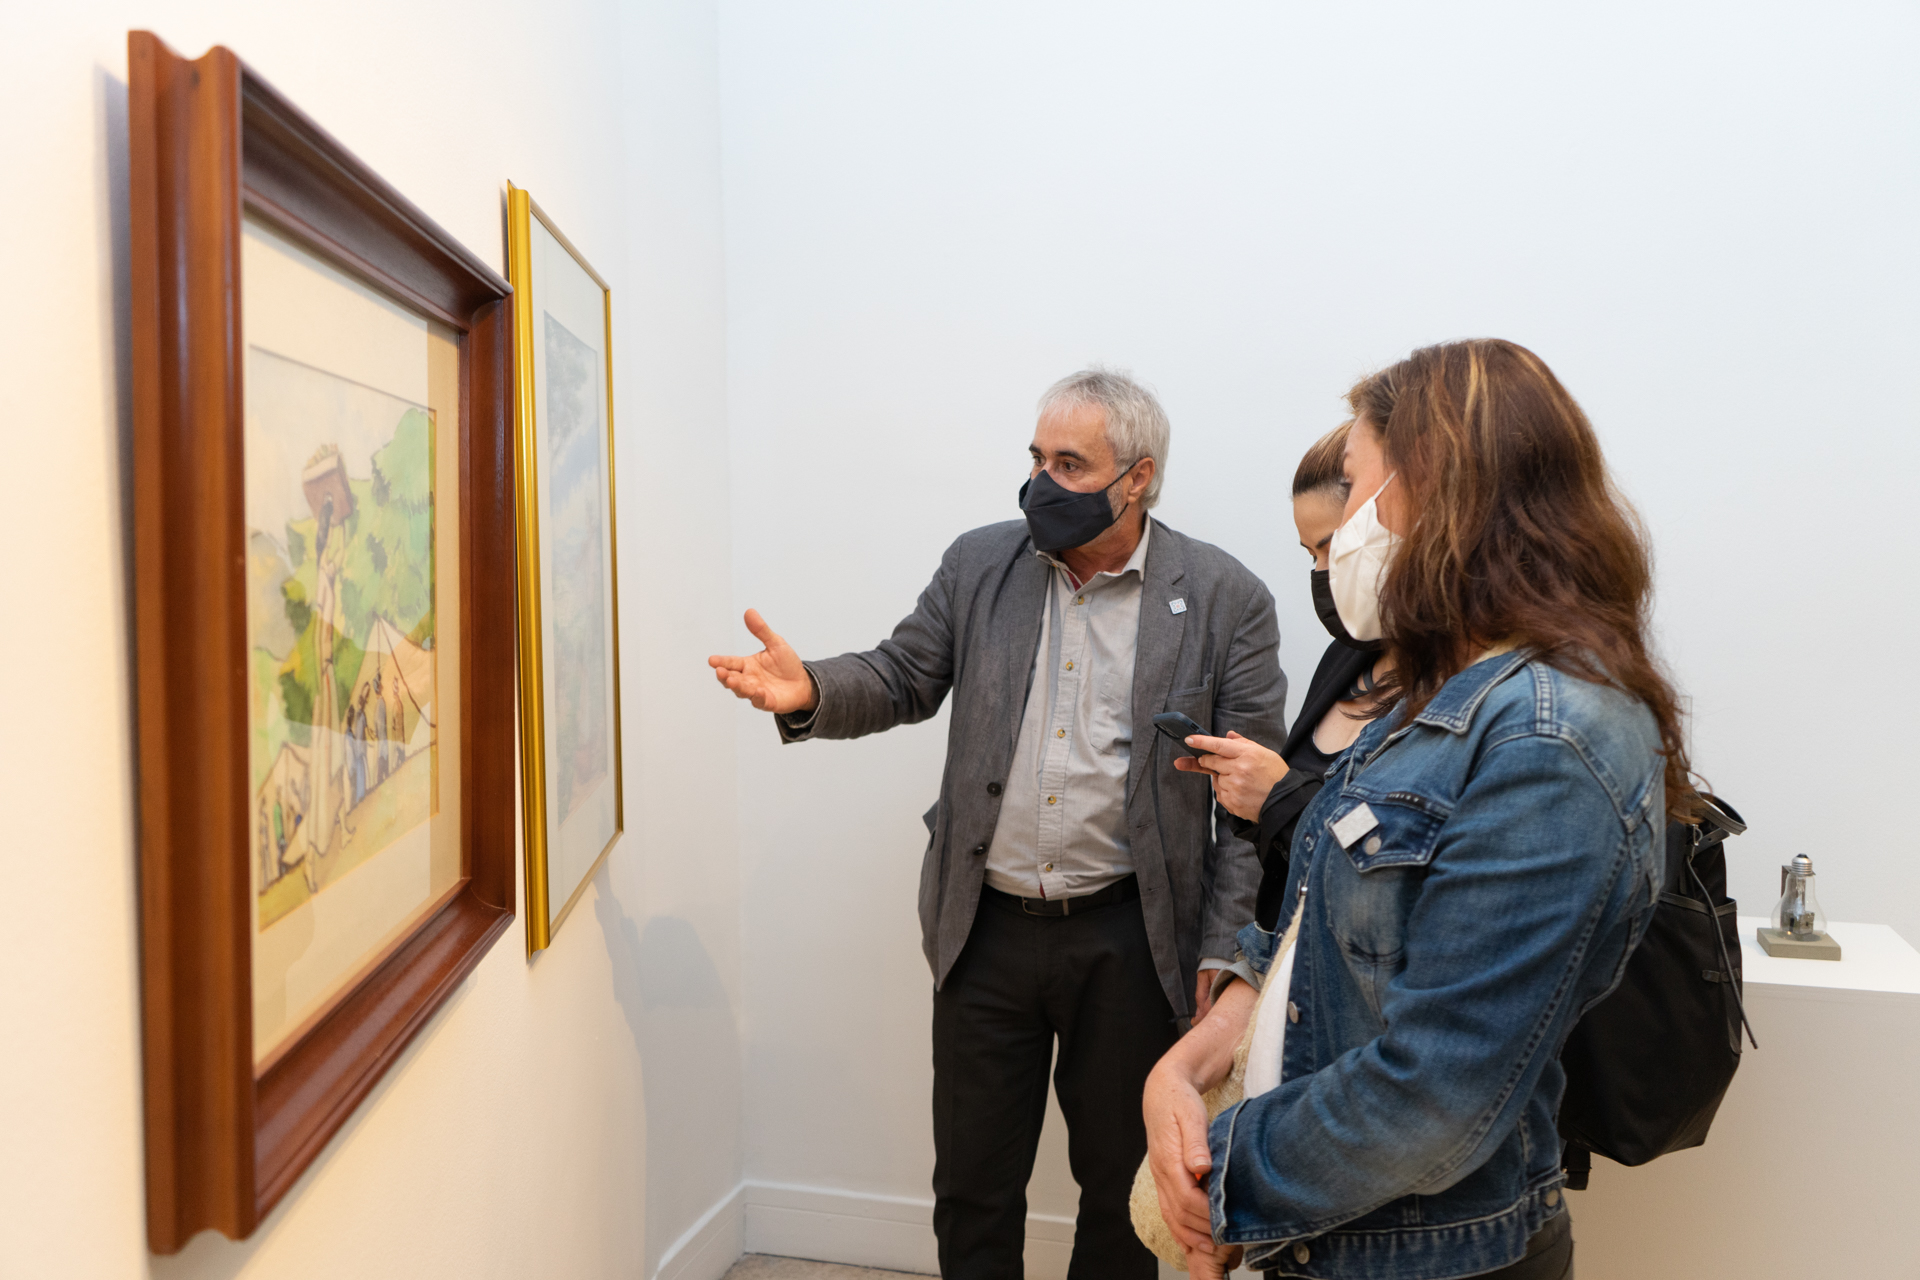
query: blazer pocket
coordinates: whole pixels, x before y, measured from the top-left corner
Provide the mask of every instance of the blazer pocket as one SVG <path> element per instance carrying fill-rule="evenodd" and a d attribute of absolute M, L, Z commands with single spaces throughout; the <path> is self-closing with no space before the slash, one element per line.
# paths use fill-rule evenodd
<path fill-rule="evenodd" d="M 1198 697 L 1202 695 L 1210 695 L 1213 683 L 1213 674 L 1208 671 L 1201 684 L 1190 688 L 1171 691 L 1167 696 L 1167 703 Z"/>

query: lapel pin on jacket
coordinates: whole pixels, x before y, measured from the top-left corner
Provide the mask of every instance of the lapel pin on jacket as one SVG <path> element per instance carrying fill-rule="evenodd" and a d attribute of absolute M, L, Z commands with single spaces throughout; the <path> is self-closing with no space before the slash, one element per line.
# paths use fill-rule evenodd
<path fill-rule="evenodd" d="M 1172 614 L 1177 615 L 1184 613 L 1188 607 L 1183 597 L 1173 599 L 1168 602 L 1168 608 Z"/>

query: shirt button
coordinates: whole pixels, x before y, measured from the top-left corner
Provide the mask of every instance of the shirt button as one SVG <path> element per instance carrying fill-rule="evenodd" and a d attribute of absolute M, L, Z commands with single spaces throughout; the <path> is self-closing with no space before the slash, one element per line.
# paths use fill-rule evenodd
<path fill-rule="evenodd" d="M 987 784 L 986 789 L 991 796 L 998 796 L 1002 794 L 1002 784 L 995 782 L 991 782 Z"/>
<path fill-rule="evenodd" d="M 1376 835 L 1368 839 L 1364 847 L 1365 852 L 1370 855 L 1376 854 L 1380 852 L 1382 845 L 1381 839 Z"/>
<path fill-rule="evenodd" d="M 983 856 L 988 852 L 989 846 L 986 844 L 980 844 L 972 851 L 975 856 Z"/>
<path fill-rule="evenodd" d="M 1052 872 L 1054 869 L 1054 864 L 1048 863 L 1043 865 L 1043 870 L 1047 872 Z"/>
<path fill-rule="evenodd" d="M 1553 1207 L 1557 1205 L 1560 1199 L 1560 1193 L 1557 1188 L 1548 1191 L 1544 1198 L 1545 1204 L 1549 1207 Z"/>
<path fill-rule="evenodd" d="M 1294 1023 L 1298 1023 L 1301 1017 L 1299 1008 L 1294 1002 L 1289 1001 L 1287 1005 L 1287 1015 L 1290 1022 Z"/>
<path fill-rule="evenodd" d="M 1063 729 L 1058 729 L 1056 732 L 1056 738 L 1064 738 L 1067 732 Z"/>
<path fill-rule="evenodd" d="M 1303 1243 L 1297 1243 L 1293 1248 L 1292 1253 L 1297 1264 L 1305 1264 L 1310 1260 L 1311 1254 L 1310 1249 Z"/>
<path fill-rule="evenodd" d="M 1085 601 L 1084 595 L 1077 597 L 1075 601 L 1076 605 L 1083 605 Z"/>
<path fill-rule="evenodd" d="M 1065 670 L 1070 671 L 1074 670 L 1075 665 L 1073 661 L 1070 660 L 1065 663 Z"/>
<path fill-rule="evenodd" d="M 1053 796 L 1049 796 L 1047 799 L 1047 803 L 1051 806 L 1057 804 L 1057 797 Z"/>

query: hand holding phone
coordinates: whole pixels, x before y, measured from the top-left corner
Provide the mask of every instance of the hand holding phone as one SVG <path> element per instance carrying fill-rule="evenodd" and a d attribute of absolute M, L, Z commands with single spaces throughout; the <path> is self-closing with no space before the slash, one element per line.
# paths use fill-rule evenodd
<path fill-rule="evenodd" d="M 1179 741 L 1187 754 L 1174 759 L 1174 767 L 1181 772 L 1206 774 L 1212 783 L 1216 800 L 1231 814 L 1250 821 L 1257 820 L 1273 788 L 1290 770 L 1282 755 L 1231 730 L 1223 737 L 1212 735 L 1183 714 L 1168 712 L 1152 717 L 1157 728 Z M 1216 743 L 1213 751 L 1187 747 L 1183 739 L 1196 733 Z"/>
<path fill-rule="evenodd" d="M 1174 741 L 1186 753 L 1196 757 L 1203 753 L 1186 745 L 1185 738 L 1191 735 L 1206 735 L 1208 731 L 1182 712 L 1161 712 L 1152 717 L 1155 728 Z"/>

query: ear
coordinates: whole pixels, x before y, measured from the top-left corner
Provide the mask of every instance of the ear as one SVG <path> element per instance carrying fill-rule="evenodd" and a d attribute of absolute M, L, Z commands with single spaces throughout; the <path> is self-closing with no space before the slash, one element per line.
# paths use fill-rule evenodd
<path fill-rule="evenodd" d="M 1127 491 L 1127 501 L 1137 501 L 1144 493 L 1152 481 L 1157 471 L 1157 463 L 1153 458 L 1147 457 L 1139 460 L 1130 471 Z"/>

